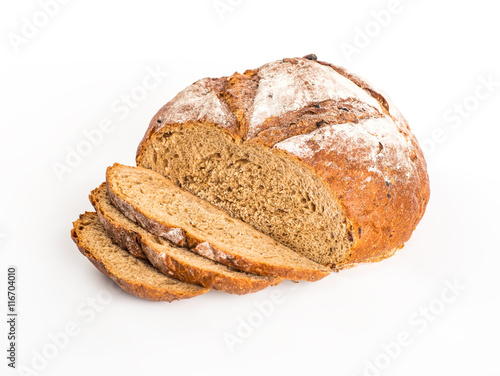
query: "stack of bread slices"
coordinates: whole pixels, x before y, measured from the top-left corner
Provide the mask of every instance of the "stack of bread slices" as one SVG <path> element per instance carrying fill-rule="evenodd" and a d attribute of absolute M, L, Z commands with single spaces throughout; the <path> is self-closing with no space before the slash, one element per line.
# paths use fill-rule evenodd
<path fill-rule="evenodd" d="M 71 234 L 80 251 L 102 272 L 131 294 L 154 301 L 170 301 L 193 297 L 213 289 L 235 294 L 253 293 L 286 280 L 316 281 L 335 271 L 361 263 L 378 261 L 390 256 L 408 240 L 424 213 L 429 197 L 429 184 L 424 157 L 405 120 L 389 99 L 360 78 L 339 67 L 318 61 L 313 54 L 303 58 L 283 59 L 243 73 L 216 79 L 202 79 L 183 90 L 154 116 L 137 152 L 137 168 L 116 164 L 107 169 L 105 182 L 91 192 L 90 200 L 96 211 L 83 214 L 74 224 Z"/>
<path fill-rule="evenodd" d="M 91 192 L 89 198 L 96 211 L 83 214 L 74 224 L 72 236 L 81 252 L 101 271 L 109 276 L 125 290 L 137 296 L 152 300 L 169 301 L 192 297 L 214 289 L 234 294 L 245 294 L 255 292 L 276 284 L 285 279 L 315 281 L 329 274 L 329 269 L 298 254 L 240 220 L 231 217 L 220 209 L 176 186 L 170 181 L 152 170 L 115 164 L 107 169 L 106 182 Z"/>

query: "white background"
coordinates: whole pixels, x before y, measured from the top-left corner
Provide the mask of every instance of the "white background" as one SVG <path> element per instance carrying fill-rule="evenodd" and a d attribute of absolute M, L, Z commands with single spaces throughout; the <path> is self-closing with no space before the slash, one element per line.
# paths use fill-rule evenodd
<path fill-rule="evenodd" d="M 498 9 L 492 0 L 461 1 L 401 0 L 396 10 L 386 1 L 220 1 L 218 12 L 212 0 L 200 1 L 70 1 L 44 17 L 39 1 L 3 1 L 0 10 L 1 43 L 0 94 L 1 98 L 0 277 L 1 312 L 6 312 L 6 265 L 18 265 L 18 364 L 34 370 L 27 374 L 54 375 L 121 374 L 257 375 L 286 374 L 434 376 L 439 375 L 500 375 L 499 232 L 499 136 L 500 62 Z M 152 303 L 114 290 L 111 284 L 78 252 L 69 235 L 72 221 L 91 207 L 86 195 L 104 180 L 105 167 L 115 162 L 134 164 L 135 150 L 153 114 L 179 91 L 201 77 L 227 75 L 285 57 L 316 53 L 320 59 L 348 67 L 391 95 L 426 150 L 432 193 L 426 214 L 406 247 L 389 260 L 340 272 L 313 284 L 286 284 L 242 297 L 213 292 L 191 300 L 171 303 Z M 53 166 L 64 163 L 69 151 L 86 140 L 83 132 L 96 129 L 102 120 L 111 119 L 113 128 L 59 180 Z M 6 367 L 7 318 L 3 315 L 0 326 L 1 374 L 18 374 Z M 67 325 L 77 326 L 77 335 L 62 343 L 56 351 L 50 336 L 60 336 Z M 163 72 L 155 89 L 145 90 L 140 88 L 150 69 Z M 120 100 L 132 93 L 139 102 L 126 113 Z M 411 345 L 393 345 L 404 331 Z M 34 19 L 39 25 L 34 32 L 24 25 Z M 230 347 L 226 341 L 231 335 L 241 340 Z M 268 309 L 265 318 L 256 307 L 260 304 Z M 455 293 L 446 286 L 456 283 L 461 286 Z M 347 45 L 357 49 L 351 54 L 344 52 Z M 482 81 L 497 82 L 488 89 Z M 38 354 L 52 358 L 43 363 Z M 466 109 L 457 117 L 458 105 Z M 93 298 L 102 300 L 91 308 Z M 371 34 L 364 41 L 360 32 Z M 430 306 L 429 317 L 421 316 Z"/>

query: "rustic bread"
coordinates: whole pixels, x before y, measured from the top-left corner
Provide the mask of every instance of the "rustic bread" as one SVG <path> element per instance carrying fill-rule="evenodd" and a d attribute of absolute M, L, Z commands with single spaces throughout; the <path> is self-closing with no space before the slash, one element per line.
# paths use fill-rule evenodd
<path fill-rule="evenodd" d="M 329 274 L 328 269 L 294 252 L 240 220 L 232 218 L 220 209 L 176 186 L 170 181 L 154 171 L 137 167 L 130 167 L 117 164 L 107 169 L 106 178 L 108 193 L 112 203 L 127 217 L 155 235 L 163 237 L 174 228 L 182 228 L 183 235 L 177 241 L 177 245 L 185 245 L 195 252 L 220 263 L 246 272 L 292 279 L 314 281 L 322 278 Z"/>
<path fill-rule="evenodd" d="M 376 261 L 392 254 L 408 240 L 424 213 L 430 194 L 426 164 L 421 150 L 406 121 L 389 99 L 363 80 L 339 67 L 316 60 L 314 54 L 303 58 L 283 59 L 243 73 L 217 79 L 206 78 L 196 82 L 181 92 L 155 115 L 137 151 L 137 165 L 157 171 L 182 188 L 222 209 L 314 261 L 338 269 L 362 262 Z"/>
<path fill-rule="evenodd" d="M 235 294 L 247 294 L 261 290 L 268 286 L 277 284 L 282 280 L 272 277 L 255 275 L 238 271 L 194 253 L 185 248 L 178 247 L 169 242 L 151 234 L 124 216 L 119 210 L 114 207 L 108 197 L 106 182 L 91 192 L 89 197 L 92 204 L 98 213 L 101 223 L 113 241 L 131 253 L 143 257 L 147 256 L 150 262 L 163 273 L 184 282 L 202 285 L 202 286 Z"/>
<path fill-rule="evenodd" d="M 102 226 L 96 213 L 85 212 L 73 225 L 71 235 L 82 254 L 88 258 L 97 269 L 114 280 L 123 290 L 135 296 L 153 301 L 166 301 L 170 302 L 176 300 L 190 298 L 207 292 L 209 289 L 196 285 L 184 283 L 166 276 L 158 271 L 146 260 L 137 258 L 113 243 Z"/>

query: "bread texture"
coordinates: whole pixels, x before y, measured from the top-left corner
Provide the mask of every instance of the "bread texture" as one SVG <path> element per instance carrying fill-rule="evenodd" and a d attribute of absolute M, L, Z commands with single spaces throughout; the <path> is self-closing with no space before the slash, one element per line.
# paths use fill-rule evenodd
<path fill-rule="evenodd" d="M 426 163 L 420 148 L 405 119 L 386 96 L 362 79 L 340 67 L 315 60 L 314 55 L 303 58 L 289 58 L 267 64 L 259 68 L 217 79 L 207 78 L 200 80 L 183 90 L 154 116 L 144 137 L 138 148 L 136 160 L 138 166 L 154 170 L 171 180 L 174 184 L 205 200 L 313 261 L 337 270 L 363 262 L 374 262 L 389 256 L 404 245 L 423 216 L 430 194 Z"/>
<path fill-rule="evenodd" d="M 128 252 L 113 243 L 102 226 L 96 213 L 87 212 L 74 222 L 71 236 L 82 254 L 87 257 L 96 268 L 114 281 L 125 291 L 138 297 L 153 301 L 171 301 L 190 298 L 206 293 L 209 289 L 196 285 L 184 283 L 166 276 L 154 268 L 148 261 L 134 257 Z"/>
<path fill-rule="evenodd" d="M 155 235 L 163 237 L 174 229 L 182 229 L 182 235 L 177 240 L 178 245 L 186 246 L 201 255 L 225 265 L 246 272 L 289 279 L 313 281 L 320 279 L 329 274 L 328 269 L 296 253 L 245 223 L 230 216 L 218 208 L 178 187 L 169 180 L 154 171 L 138 167 L 130 167 L 116 164 L 107 169 L 106 180 L 110 200 L 125 216 Z"/>
<path fill-rule="evenodd" d="M 277 278 L 246 273 L 238 271 L 192 252 L 185 248 L 175 246 L 170 242 L 153 235 L 126 217 L 117 209 L 113 206 L 108 196 L 106 184 L 104 183 L 90 193 L 89 199 L 97 212 L 101 223 L 113 241 L 131 253 L 143 257 L 147 257 L 152 264 L 163 273 L 184 282 L 201 285 L 205 287 L 239 295 L 259 291 L 269 286 L 278 284 L 281 280 Z"/>

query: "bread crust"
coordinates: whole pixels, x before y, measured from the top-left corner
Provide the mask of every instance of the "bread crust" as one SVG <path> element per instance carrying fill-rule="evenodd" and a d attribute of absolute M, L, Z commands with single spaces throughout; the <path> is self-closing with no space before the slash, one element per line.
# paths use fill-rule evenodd
<path fill-rule="evenodd" d="M 198 284 L 208 288 L 223 291 L 232 294 L 242 295 L 256 292 L 262 290 L 267 287 L 279 284 L 282 280 L 281 278 L 263 277 L 250 279 L 233 277 L 201 269 L 175 259 L 155 248 L 154 244 L 142 239 L 142 248 L 147 256 L 151 263 L 163 273 L 188 283 Z"/>
<path fill-rule="evenodd" d="M 154 242 L 135 231 L 125 227 L 110 218 L 99 204 L 99 200 L 96 196 L 98 189 L 102 189 L 103 185 L 93 191 L 89 197 L 98 215 L 101 223 L 112 240 L 124 249 L 128 250 L 133 255 L 140 253 L 143 258 L 147 258 L 154 266 L 164 274 L 170 276 L 186 283 L 197 284 L 205 287 L 230 293 L 240 295 L 252 293 L 259 291 L 269 286 L 273 286 L 278 284 L 283 280 L 279 278 L 259 276 L 255 275 L 251 276 L 241 272 L 234 271 L 241 276 L 223 274 L 193 265 L 179 258 L 173 257 L 167 253 L 161 251 Z"/>
<path fill-rule="evenodd" d="M 253 143 L 302 165 L 316 175 L 331 193 L 331 197 L 339 204 L 354 229 L 352 246 L 349 253 L 339 264 L 329 266 L 337 270 L 362 262 L 371 262 L 400 249 L 409 238 L 424 214 L 430 195 L 429 181 L 424 156 L 406 121 L 389 99 L 364 80 L 342 68 L 323 62 L 300 57 L 267 64 L 260 68 L 226 78 L 201 80 L 197 83 L 210 93 L 210 102 L 215 96 L 220 100 L 213 113 L 207 112 L 201 104 L 209 94 L 198 96 L 196 102 L 183 91 L 160 110 L 153 118 L 146 133 L 137 150 L 136 163 L 142 166 L 142 156 L 154 138 L 181 124 L 201 124 L 216 127 L 230 135 L 236 143 Z M 180 107 L 179 101 L 186 102 L 199 103 L 183 113 L 182 119 L 174 119 L 171 109 Z M 286 87 L 293 91 L 293 95 L 272 92 L 272 83 L 289 80 Z M 279 96 L 282 105 L 275 108 L 265 97 Z"/>
<path fill-rule="evenodd" d="M 140 298 L 156 302 L 161 301 L 165 301 L 170 302 L 182 299 L 186 299 L 194 297 L 209 291 L 208 289 L 204 290 L 200 289 L 199 293 L 195 294 L 187 294 L 171 293 L 159 290 L 147 285 L 139 284 L 123 279 L 109 271 L 104 262 L 96 258 L 90 250 L 85 247 L 79 237 L 77 228 L 81 225 L 81 221 L 86 217 L 94 215 L 96 213 L 86 212 L 80 215 L 79 219 L 73 222 L 73 228 L 71 231 L 71 237 L 77 246 L 80 252 L 102 273 L 110 278 L 126 292 Z"/>
<path fill-rule="evenodd" d="M 135 257 L 145 259 L 146 257 L 141 247 L 140 237 L 134 232 L 123 227 L 109 219 L 101 209 L 93 195 L 94 190 L 89 197 L 92 204 L 98 215 L 101 224 L 102 224 L 108 235 L 113 241 L 115 243 L 130 253 Z"/>

